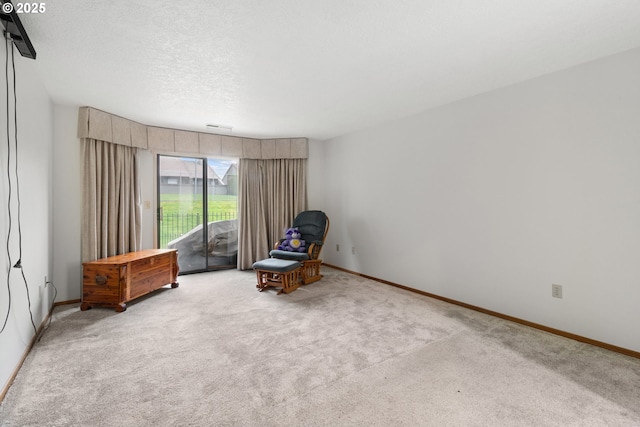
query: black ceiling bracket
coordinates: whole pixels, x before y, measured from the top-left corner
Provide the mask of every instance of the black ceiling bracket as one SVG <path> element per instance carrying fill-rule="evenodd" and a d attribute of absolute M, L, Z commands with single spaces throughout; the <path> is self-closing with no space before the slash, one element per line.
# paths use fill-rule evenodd
<path fill-rule="evenodd" d="M 36 52 L 25 30 L 13 5 L 10 0 L 1 0 L 0 19 L 5 30 L 5 37 L 13 41 L 14 44 L 22 56 L 36 60 Z"/>

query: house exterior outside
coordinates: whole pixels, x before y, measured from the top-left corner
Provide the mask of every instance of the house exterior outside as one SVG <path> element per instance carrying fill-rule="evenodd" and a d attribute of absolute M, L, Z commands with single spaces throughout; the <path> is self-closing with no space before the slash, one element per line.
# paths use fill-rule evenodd
<path fill-rule="evenodd" d="M 202 178 L 203 174 L 202 167 L 203 162 L 190 158 L 167 156 L 159 156 L 159 172 L 160 194 L 179 194 L 188 191 L 197 194 L 201 194 L 203 185 Z M 211 165 L 207 165 L 206 169 L 207 177 L 207 186 L 209 195 L 235 195 L 237 192 L 237 168 L 236 164 L 232 164 L 222 178 L 219 176 Z"/>

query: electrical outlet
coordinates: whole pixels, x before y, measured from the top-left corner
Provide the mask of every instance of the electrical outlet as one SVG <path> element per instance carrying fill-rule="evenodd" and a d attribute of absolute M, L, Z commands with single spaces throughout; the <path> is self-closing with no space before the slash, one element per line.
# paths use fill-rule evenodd
<path fill-rule="evenodd" d="M 557 284 L 552 284 L 552 297 L 557 298 L 562 298 L 562 286 Z"/>
<path fill-rule="evenodd" d="M 340 245 L 338 244 L 336 244 L 336 251 L 339 252 L 340 250 Z"/>
<path fill-rule="evenodd" d="M 356 248 L 354 247 L 356 246 L 352 247 L 352 254 L 355 254 L 356 252 Z"/>

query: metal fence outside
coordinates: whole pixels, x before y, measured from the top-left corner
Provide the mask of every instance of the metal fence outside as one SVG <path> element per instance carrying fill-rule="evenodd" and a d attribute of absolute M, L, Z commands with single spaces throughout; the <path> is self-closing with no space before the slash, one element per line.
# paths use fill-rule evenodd
<path fill-rule="evenodd" d="M 203 223 L 203 215 L 200 213 L 173 213 L 163 214 L 159 225 L 160 231 L 160 248 L 166 247 L 167 243 L 185 234 Z M 227 212 L 212 212 L 208 214 L 207 223 L 216 221 L 237 219 L 237 212 L 233 211 Z"/>

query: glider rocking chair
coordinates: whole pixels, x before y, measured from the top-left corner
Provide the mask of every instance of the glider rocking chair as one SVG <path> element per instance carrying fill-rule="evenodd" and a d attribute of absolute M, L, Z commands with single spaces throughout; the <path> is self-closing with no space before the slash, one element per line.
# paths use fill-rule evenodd
<path fill-rule="evenodd" d="M 309 284 L 321 279 L 320 268 L 322 261 L 319 256 L 329 229 L 329 220 L 327 216 L 323 211 L 313 210 L 300 212 L 294 219 L 292 228 L 298 228 L 301 235 L 300 238 L 306 242 L 306 252 L 295 252 L 277 249 L 283 240 L 276 242 L 274 249 L 270 251 L 270 257 L 278 259 L 296 261 L 302 264 L 301 278 L 302 284 Z"/>

